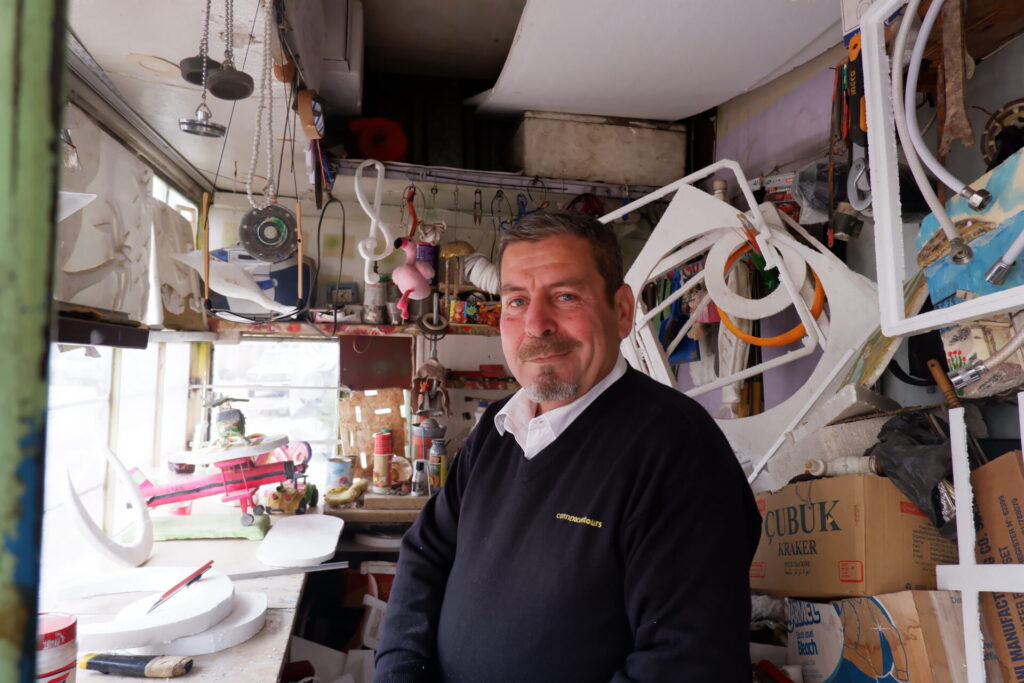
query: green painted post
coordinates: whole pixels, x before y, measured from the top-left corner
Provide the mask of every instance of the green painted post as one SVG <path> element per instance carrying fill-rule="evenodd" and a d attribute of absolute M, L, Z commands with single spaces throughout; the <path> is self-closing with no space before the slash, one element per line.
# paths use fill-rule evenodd
<path fill-rule="evenodd" d="M 0 497 L 0 681 L 32 681 L 35 675 L 35 631 L 38 585 L 47 384 L 48 338 L 50 318 L 52 255 L 58 175 L 57 146 L 61 110 L 65 20 L 64 0 L 0 0 L 0 467 L 3 491 Z"/>

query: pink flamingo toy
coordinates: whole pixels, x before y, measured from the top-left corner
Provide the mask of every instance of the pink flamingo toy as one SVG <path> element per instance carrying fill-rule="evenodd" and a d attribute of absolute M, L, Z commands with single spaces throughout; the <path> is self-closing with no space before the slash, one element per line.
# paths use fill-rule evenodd
<path fill-rule="evenodd" d="M 416 244 L 407 238 L 400 238 L 395 240 L 395 247 L 402 249 L 406 252 L 406 259 L 404 264 L 394 269 L 392 276 L 392 280 L 401 291 L 402 295 L 397 305 L 401 311 L 403 320 L 408 320 L 408 299 L 422 300 L 430 296 L 431 292 L 430 280 L 435 274 L 434 268 L 428 263 L 421 261 L 416 261 Z"/>

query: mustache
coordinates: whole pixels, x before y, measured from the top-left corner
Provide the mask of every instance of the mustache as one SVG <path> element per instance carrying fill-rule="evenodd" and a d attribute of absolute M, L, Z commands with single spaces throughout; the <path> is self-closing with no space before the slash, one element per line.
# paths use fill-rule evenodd
<path fill-rule="evenodd" d="M 580 345 L 578 341 L 562 337 L 545 337 L 530 339 L 524 342 L 517 352 L 517 356 L 520 361 L 524 362 L 543 357 L 564 354 L 573 350 Z"/>

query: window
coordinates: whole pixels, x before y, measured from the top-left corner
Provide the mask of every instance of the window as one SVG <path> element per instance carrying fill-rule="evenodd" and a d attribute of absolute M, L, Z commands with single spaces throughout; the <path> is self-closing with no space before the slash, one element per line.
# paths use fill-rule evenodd
<path fill-rule="evenodd" d="M 337 432 L 337 400 L 339 377 L 339 350 L 337 340 L 270 340 L 246 339 L 236 345 L 220 344 L 214 347 L 212 370 L 213 379 L 208 394 L 243 400 L 232 405 L 242 411 L 246 419 L 246 431 L 250 433 L 285 434 L 292 440 L 309 441 L 315 454 L 326 456 L 333 453 Z M 215 417 L 216 409 L 210 412 Z"/>

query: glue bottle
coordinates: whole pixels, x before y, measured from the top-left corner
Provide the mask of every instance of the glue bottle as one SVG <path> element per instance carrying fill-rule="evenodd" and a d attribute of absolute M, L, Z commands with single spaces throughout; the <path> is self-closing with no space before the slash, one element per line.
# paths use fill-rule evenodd
<path fill-rule="evenodd" d="M 413 474 L 412 474 L 410 495 L 415 496 L 425 496 L 428 492 L 428 483 L 427 479 L 428 473 L 427 468 L 428 460 L 418 459 L 413 462 Z"/>

